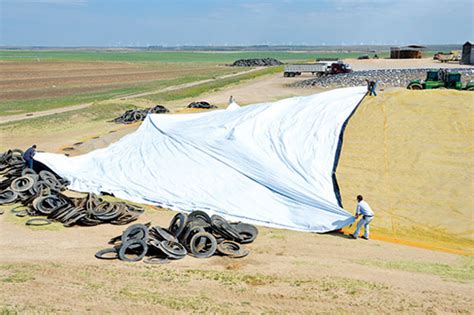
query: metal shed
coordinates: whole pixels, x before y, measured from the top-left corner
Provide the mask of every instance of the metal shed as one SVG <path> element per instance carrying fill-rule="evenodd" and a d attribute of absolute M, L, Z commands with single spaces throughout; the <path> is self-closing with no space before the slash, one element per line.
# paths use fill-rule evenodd
<path fill-rule="evenodd" d="M 415 45 L 408 45 L 410 46 L 398 47 L 391 47 L 391 51 L 390 58 L 393 59 L 418 59 L 422 58 L 422 50 L 427 47 Z"/>
<path fill-rule="evenodd" d="M 474 55 L 472 47 L 474 45 L 468 41 L 463 45 L 461 61 L 461 64 L 467 64 L 474 65 Z"/>

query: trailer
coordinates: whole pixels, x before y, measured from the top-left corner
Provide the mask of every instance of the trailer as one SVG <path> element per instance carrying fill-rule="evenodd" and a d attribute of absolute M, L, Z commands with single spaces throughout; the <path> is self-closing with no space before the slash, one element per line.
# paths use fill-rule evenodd
<path fill-rule="evenodd" d="M 353 72 L 350 66 L 339 61 L 340 62 L 319 62 L 312 64 L 296 64 L 286 65 L 284 71 L 284 77 L 293 77 L 301 75 L 303 73 L 310 73 L 315 76 L 321 76 L 331 74 L 346 73 Z"/>

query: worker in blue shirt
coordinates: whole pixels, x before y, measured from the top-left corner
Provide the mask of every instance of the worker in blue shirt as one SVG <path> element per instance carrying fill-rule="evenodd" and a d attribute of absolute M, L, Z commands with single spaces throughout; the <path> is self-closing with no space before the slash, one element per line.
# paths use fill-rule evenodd
<path fill-rule="evenodd" d="M 376 92 L 376 88 L 377 82 L 375 81 L 366 79 L 367 85 L 367 89 L 369 96 L 377 96 Z"/>
<path fill-rule="evenodd" d="M 361 214 L 362 216 L 362 220 L 361 218 L 357 224 L 357 226 L 354 234 L 349 235 L 354 239 L 357 239 L 361 228 L 363 225 L 365 230 L 364 232 L 364 236 L 362 236 L 363 239 L 368 240 L 369 238 L 369 225 L 372 220 L 374 216 L 374 213 L 371 208 L 367 202 L 363 200 L 363 196 L 358 194 L 357 199 L 358 202 L 355 215 L 356 220 Z"/>
<path fill-rule="evenodd" d="M 29 148 L 23 153 L 23 158 L 30 169 L 33 169 L 33 158 L 36 153 L 36 149 L 37 147 L 38 146 L 34 145 Z"/>

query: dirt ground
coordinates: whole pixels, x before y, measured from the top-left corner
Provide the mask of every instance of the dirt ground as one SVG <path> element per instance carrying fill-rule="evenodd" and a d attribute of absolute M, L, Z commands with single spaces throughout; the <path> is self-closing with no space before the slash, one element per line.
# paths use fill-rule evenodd
<path fill-rule="evenodd" d="M 256 242 L 248 246 L 251 252 L 248 257 L 241 259 L 218 257 L 203 260 L 190 257 L 164 265 L 148 265 L 144 263 L 125 263 L 118 261 L 102 261 L 94 258 L 94 252 L 106 247 L 109 239 L 122 231 L 125 227 L 106 225 L 91 227 L 64 228 L 56 224 L 42 229 L 25 227 L 22 219 L 14 217 L 7 209 L 0 217 L 0 309 L 3 313 L 11 311 L 42 313 L 137 313 L 142 312 L 165 313 L 195 312 L 214 313 L 315 313 L 344 313 L 349 311 L 362 314 L 368 311 L 380 313 L 469 313 L 473 308 L 472 291 L 472 259 L 450 254 L 375 241 L 351 240 L 339 235 L 323 235 L 262 228 Z M 174 213 L 166 210 L 148 208 L 138 222 L 150 222 L 166 226 Z"/>
<path fill-rule="evenodd" d="M 203 260 L 190 257 L 165 265 L 96 260 L 93 255 L 97 250 L 107 247 L 107 241 L 126 227 L 109 225 L 67 228 L 55 224 L 42 228 L 29 228 L 24 225 L 25 219 L 13 216 L 9 207 L 0 207 L 5 212 L 0 217 L 0 313 L 18 312 L 27 313 L 192 313 L 357 313 L 426 313 L 435 314 L 458 313 L 471 314 L 473 307 L 474 261 L 472 257 L 454 253 L 472 254 L 472 178 L 472 99 L 463 92 L 441 91 L 408 91 L 395 89 L 382 92 L 379 97 L 365 100 L 351 120 L 346 130 L 343 149 L 337 175 L 346 209 L 353 211 L 353 195 L 363 193 L 376 211 L 377 217 L 373 224 L 373 240 L 351 240 L 340 234 L 316 234 L 261 228 L 257 241 L 247 247 L 252 251 L 248 257 L 236 260 L 220 257 Z M 43 129 L 24 129 L 23 134 L 2 134 L 2 146 L 28 147 L 33 141 L 44 151 L 80 154 L 104 147 L 136 129 L 139 125 L 122 126 L 100 121 L 75 120 L 78 124 L 53 130 Z M 296 79 L 273 75 L 204 95 L 198 98 L 210 101 L 224 108 L 231 94 L 242 104 L 265 102 L 292 96 L 316 93 L 320 90 L 290 88 L 288 84 Z M 148 206 L 140 221 L 166 226 L 175 212 Z M 189 99 L 167 104 L 174 112 L 182 112 Z M 433 110 L 433 101 L 439 106 Z"/>

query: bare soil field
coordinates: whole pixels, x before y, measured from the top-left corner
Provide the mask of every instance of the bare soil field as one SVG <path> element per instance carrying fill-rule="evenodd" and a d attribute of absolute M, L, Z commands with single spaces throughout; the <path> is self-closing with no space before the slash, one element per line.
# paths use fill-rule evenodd
<path fill-rule="evenodd" d="M 237 70 L 212 64 L 197 64 L 193 63 L 179 64 L 148 64 L 117 62 L 66 62 L 52 61 L 30 62 L 2 61 L 0 65 L 0 97 L 2 101 L 53 97 L 71 95 L 79 93 L 96 92 L 118 88 L 133 84 L 159 80 L 168 80 L 191 75 L 196 76 L 211 73 L 221 74 L 237 72 Z"/>

